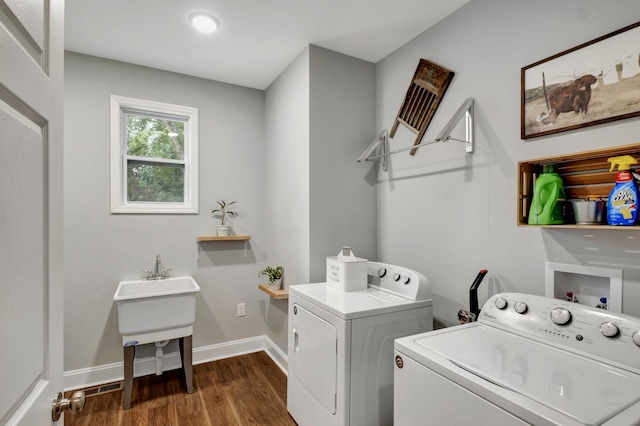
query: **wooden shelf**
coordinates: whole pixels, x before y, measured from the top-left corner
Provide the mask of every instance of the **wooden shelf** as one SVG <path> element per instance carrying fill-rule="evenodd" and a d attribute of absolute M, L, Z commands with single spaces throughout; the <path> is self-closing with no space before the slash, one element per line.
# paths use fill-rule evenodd
<path fill-rule="evenodd" d="M 251 236 L 245 235 L 232 235 L 228 236 L 198 236 L 196 242 L 204 242 L 225 241 L 247 241 L 251 239 Z"/>
<path fill-rule="evenodd" d="M 526 227 L 536 228 L 557 229 L 580 229 L 591 230 L 604 229 L 608 230 L 633 231 L 640 231 L 640 226 L 612 226 L 605 224 L 600 225 L 596 225 L 592 224 L 588 225 L 580 224 L 582 225 L 574 224 L 550 225 L 531 225 L 524 223 L 526 224 L 520 224 L 517 226 Z"/>
<path fill-rule="evenodd" d="M 267 284 L 259 284 L 258 288 L 264 292 L 270 295 L 272 298 L 280 300 L 281 299 L 288 299 L 289 295 L 288 290 L 281 289 L 279 290 L 271 290 Z"/>
<path fill-rule="evenodd" d="M 640 160 L 640 143 L 622 146 L 602 149 L 558 156 L 541 158 L 519 162 L 518 167 L 518 174 L 517 222 L 518 226 L 529 227 L 565 229 L 611 229 L 640 230 L 640 226 L 610 226 L 606 224 L 606 216 L 602 225 L 576 225 L 571 205 L 567 203 L 566 216 L 566 225 L 528 225 L 528 215 L 534 191 L 534 184 L 544 164 L 556 164 L 558 168 L 558 173 L 562 179 L 567 199 L 607 198 L 615 183 L 615 172 L 609 172 L 610 164 L 606 159 L 610 157 L 624 155 L 629 155 Z"/>
<path fill-rule="evenodd" d="M 196 247 L 200 247 L 200 243 L 209 242 L 223 242 L 240 241 L 244 241 L 244 258 L 247 258 L 248 242 L 252 237 L 248 235 L 231 235 L 227 236 L 196 236 Z M 197 259 L 199 262 L 199 253 Z"/>

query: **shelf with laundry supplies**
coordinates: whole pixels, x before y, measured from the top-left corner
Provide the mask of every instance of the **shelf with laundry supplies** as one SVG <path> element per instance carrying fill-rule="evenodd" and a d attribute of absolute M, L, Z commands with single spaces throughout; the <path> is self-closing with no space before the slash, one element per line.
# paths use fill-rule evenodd
<path fill-rule="evenodd" d="M 614 156 L 629 155 L 640 160 L 640 143 L 620 146 L 534 159 L 518 162 L 517 225 L 521 227 L 535 227 L 561 229 L 610 229 L 631 231 L 640 230 L 640 226 L 608 226 L 606 216 L 606 207 L 602 214 L 602 221 L 597 224 L 576 224 L 572 207 L 568 202 L 565 206 L 565 224 L 557 225 L 528 225 L 528 219 L 534 192 L 534 184 L 545 164 L 556 164 L 558 175 L 562 178 L 566 200 L 606 200 L 615 184 L 615 173 L 610 171 L 610 164 L 607 159 Z"/>

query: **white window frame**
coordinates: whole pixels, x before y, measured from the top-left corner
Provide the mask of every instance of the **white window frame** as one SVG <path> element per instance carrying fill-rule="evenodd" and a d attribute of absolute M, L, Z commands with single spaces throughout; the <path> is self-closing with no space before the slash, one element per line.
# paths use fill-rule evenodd
<path fill-rule="evenodd" d="M 198 214 L 198 112 L 197 108 L 114 95 L 111 95 L 110 104 L 110 167 L 111 213 L 172 214 Z M 160 202 L 132 202 L 127 200 L 127 158 L 126 122 L 123 110 L 137 110 L 142 113 L 159 114 L 175 116 L 185 119 L 184 142 L 184 202 L 180 203 Z"/>

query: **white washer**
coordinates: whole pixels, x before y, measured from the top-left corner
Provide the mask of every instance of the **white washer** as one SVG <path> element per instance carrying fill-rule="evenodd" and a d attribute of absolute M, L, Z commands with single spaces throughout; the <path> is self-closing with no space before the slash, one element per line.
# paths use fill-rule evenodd
<path fill-rule="evenodd" d="M 506 293 L 492 296 L 484 306 L 477 322 L 398 339 L 395 343 L 395 404 L 394 421 L 397 426 L 425 424 L 426 419 L 438 419 L 438 425 L 476 424 L 481 425 L 591 425 L 624 426 L 640 424 L 640 319 L 560 300 L 518 293 Z"/>
<path fill-rule="evenodd" d="M 289 287 L 288 358 L 288 386 L 287 409 L 300 426 L 315 425 L 389 425 L 393 419 L 393 343 L 396 338 L 432 330 L 432 308 L 430 288 L 427 279 L 418 272 L 396 266 L 368 261 L 368 288 L 362 291 L 344 292 L 328 287 L 326 283 L 294 285 Z"/>

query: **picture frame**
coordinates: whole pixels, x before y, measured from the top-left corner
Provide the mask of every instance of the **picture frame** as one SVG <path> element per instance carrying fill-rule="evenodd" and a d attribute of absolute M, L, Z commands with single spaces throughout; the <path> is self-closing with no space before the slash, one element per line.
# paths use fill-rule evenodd
<path fill-rule="evenodd" d="M 640 22 L 633 24 L 527 66 L 521 69 L 521 138 L 526 139 L 538 137 L 633 117 L 640 116 Z"/>

